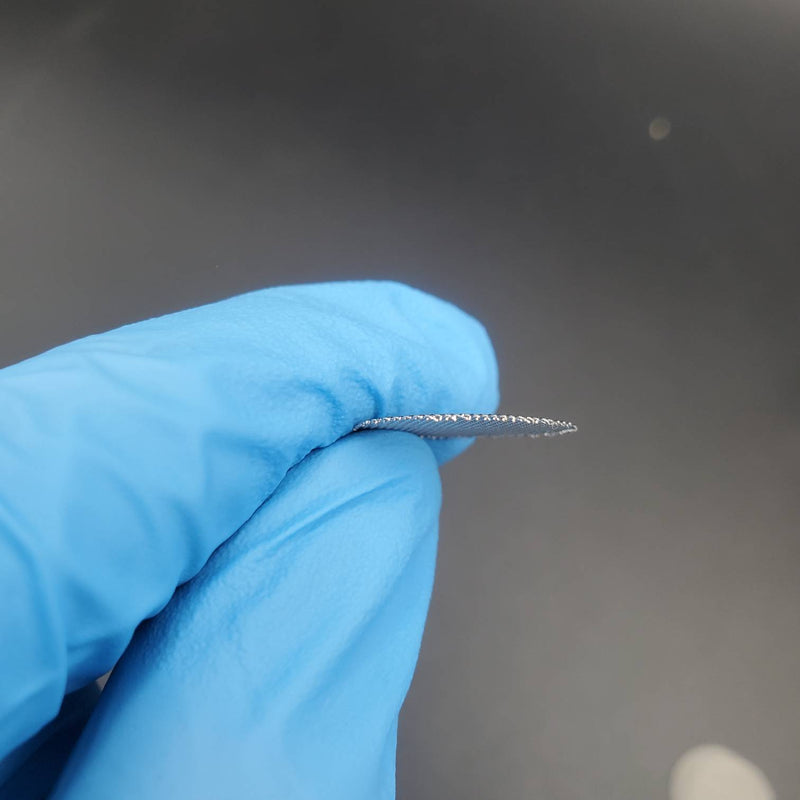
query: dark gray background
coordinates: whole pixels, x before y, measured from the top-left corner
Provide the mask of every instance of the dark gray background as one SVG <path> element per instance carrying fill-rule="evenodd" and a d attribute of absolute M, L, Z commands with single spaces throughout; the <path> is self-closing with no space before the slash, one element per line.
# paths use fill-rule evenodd
<path fill-rule="evenodd" d="M 550 442 L 482 443 L 447 468 L 438 579 L 417 675 L 402 718 L 398 773 L 400 798 L 665 798 L 668 767 L 683 750 L 703 741 L 721 741 L 755 760 L 784 797 L 800 787 L 800 602 L 797 481 L 800 438 L 800 377 L 797 370 L 800 136 L 800 7 L 790 0 L 611 0 L 496 0 L 449 2 L 126 2 L 4 3 L 0 22 L 0 363 L 6 364 L 84 334 L 266 285 L 324 279 L 380 276 L 404 280 L 457 302 L 484 320 L 497 345 L 505 411 L 575 419 L 580 434 Z M 672 120 L 672 135 L 657 143 L 648 136 L 648 123 L 660 113 Z"/>

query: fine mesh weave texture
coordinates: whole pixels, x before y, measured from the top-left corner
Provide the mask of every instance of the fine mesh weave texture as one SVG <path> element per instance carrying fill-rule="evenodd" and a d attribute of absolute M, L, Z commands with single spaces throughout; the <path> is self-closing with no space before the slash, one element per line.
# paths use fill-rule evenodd
<path fill-rule="evenodd" d="M 354 431 L 372 430 L 376 429 L 409 432 L 426 438 L 489 437 L 528 436 L 529 437 L 552 437 L 576 431 L 577 427 L 573 423 L 536 417 L 494 414 L 461 413 L 459 414 L 425 414 L 377 418 L 364 421 L 354 427 Z"/>

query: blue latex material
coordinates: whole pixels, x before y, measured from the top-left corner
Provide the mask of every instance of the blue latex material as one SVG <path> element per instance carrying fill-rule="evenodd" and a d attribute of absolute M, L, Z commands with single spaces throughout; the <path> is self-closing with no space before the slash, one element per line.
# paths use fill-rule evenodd
<path fill-rule="evenodd" d="M 57 798 L 328 798 L 393 798 L 396 722 L 415 664 L 432 582 L 439 502 L 438 465 L 468 445 L 465 441 L 425 442 L 409 434 L 377 431 L 347 435 L 355 423 L 368 418 L 429 412 L 494 411 L 497 401 L 497 374 L 492 348 L 482 326 L 453 306 L 402 285 L 382 282 L 349 282 L 269 289 L 88 337 L 0 371 L 0 581 L 4 599 L 0 623 L 0 783 L 11 786 L 15 769 L 35 762 L 42 727 L 56 716 L 65 693 L 80 688 L 118 664 L 54 791 Z M 16 781 L 14 797 L 27 797 Z"/>

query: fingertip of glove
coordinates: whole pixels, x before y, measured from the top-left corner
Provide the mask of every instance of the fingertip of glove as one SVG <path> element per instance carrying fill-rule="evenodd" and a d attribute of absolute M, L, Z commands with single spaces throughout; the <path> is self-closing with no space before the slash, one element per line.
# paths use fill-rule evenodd
<path fill-rule="evenodd" d="M 407 284 L 395 281 L 366 281 L 355 284 L 370 292 L 384 295 L 401 314 L 422 329 L 433 346 L 441 351 L 442 357 L 458 365 L 457 371 L 463 383 L 462 393 L 470 404 L 470 411 L 488 413 L 495 411 L 499 402 L 498 367 L 495 352 L 487 329 L 478 319 L 452 303 Z M 441 411 L 465 411 L 460 409 L 441 409 Z"/>
<path fill-rule="evenodd" d="M 295 285 L 257 291 L 233 300 L 238 303 L 254 303 L 258 308 L 269 298 L 277 298 L 316 305 L 323 312 L 338 317 L 347 316 L 367 330 L 373 329 L 375 340 L 406 341 L 405 358 L 415 351 L 407 348 L 409 342 L 425 350 L 417 361 L 409 359 L 408 367 L 419 372 L 429 381 L 426 370 L 436 369 L 450 381 L 450 407 L 410 409 L 401 413 L 420 412 L 494 412 L 498 403 L 498 370 L 494 350 L 487 330 L 478 320 L 452 303 L 404 283 L 390 280 L 359 280 Z"/>

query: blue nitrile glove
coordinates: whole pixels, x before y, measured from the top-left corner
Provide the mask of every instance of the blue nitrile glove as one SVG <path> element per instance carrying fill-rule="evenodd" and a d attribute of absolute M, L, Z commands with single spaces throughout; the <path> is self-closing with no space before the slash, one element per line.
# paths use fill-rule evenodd
<path fill-rule="evenodd" d="M 351 282 L 270 289 L 126 327 L 69 344 L 0 372 L 0 756 L 0 797 L 40 798 L 68 755 L 92 691 L 68 695 L 60 718 L 35 736 L 58 713 L 62 698 L 118 664 L 53 792 L 56 798 L 318 799 L 393 797 L 396 719 L 415 664 L 432 583 L 439 499 L 437 464 L 464 448 L 464 442 L 427 442 L 405 433 L 369 432 L 347 435 L 355 423 L 367 418 L 425 412 L 494 411 L 497 399 L 495 361 L 482 326 L 449 304 L 395 283 Z"/>

